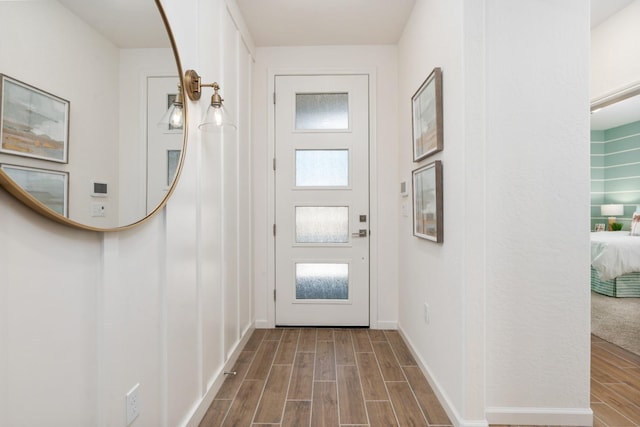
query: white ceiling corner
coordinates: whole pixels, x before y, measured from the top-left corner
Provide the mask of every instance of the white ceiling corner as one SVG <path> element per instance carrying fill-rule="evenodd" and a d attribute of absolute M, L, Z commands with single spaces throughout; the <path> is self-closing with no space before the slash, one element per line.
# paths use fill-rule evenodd
<path fill-rule="evenodd" d="M 331 45 L 395 44 L 399 40 L 416 0 L 235 0 L 239 8 L 252 36 L 256 46 L 306 46 Z"/>

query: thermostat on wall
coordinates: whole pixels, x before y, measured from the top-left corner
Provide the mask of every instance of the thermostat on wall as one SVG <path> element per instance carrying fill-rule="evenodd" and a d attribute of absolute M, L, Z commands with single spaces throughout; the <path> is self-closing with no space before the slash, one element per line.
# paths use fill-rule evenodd
<path fill-rule="evenodd" d="M 96 181 L 92 181 L 91 184 L 91 196 L 94 197 L 107 197 L 108 195 L 108 184 L 105 182 Z"/>

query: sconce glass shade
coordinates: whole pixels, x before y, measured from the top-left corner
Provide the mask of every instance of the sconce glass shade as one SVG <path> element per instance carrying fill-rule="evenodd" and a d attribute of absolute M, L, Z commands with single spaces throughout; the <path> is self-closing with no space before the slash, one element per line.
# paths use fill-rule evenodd
<path fill-rule="evenodd" d="M 206 132 L 219 132 L 223 130 L 236 130 L 237 126 L 230 120 L 229 115 L 223 104 L 215 105 L 211 104 L 208 108 L 201 124 L 198 126 L 201 131 Z"/>
<path fill-rule="evenodd" d="M 161 119 L 158 123 L 158 127 L 164 128 L 175 129 L 182 128 L 184 125 L 184 108 L 182 104 L 178 104 L 174 102 L 164 114 Z"/>
<path fill-rule="evenodd" d="M 158 123 L 158 127 L 162 128 L 171 129 L 182 129 L 184 126 L 184 106 L 183 102 L 182 89 L 180 85 L 178 85 L 178 91 L 171 105 L 168 109 L 163 115 Z"/>

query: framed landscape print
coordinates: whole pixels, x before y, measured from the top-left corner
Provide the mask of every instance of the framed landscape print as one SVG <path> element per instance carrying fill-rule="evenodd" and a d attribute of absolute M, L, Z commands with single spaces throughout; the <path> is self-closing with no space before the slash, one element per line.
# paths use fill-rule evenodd
<path fill-rule="evenodd" d="M 442 167 L 441 161 L 435 161 L 420 168 L 412 171 L 413 181 L 413 232 L 414 236 L 440 243 L 443 241 Z"/>
<path fill-rule="evenodd" d="M 29 157 L 62 163 L 68 163 L 69 102 L 63 99 L 11 78 L 5 75 L 1 75 L 0 92 L 0 152 L 15 155 Z"/>
<path fill-rule="evenodd" d="M 442 73 L 440 68 L 435 68 L 412 97 L 412 114 L 413 158 L 415 163 L 443 149 L 443 114 Z"/>
<path fill-rule="evenodd" d="M 68 173 L 13 165 L 1 164 L 0 169 L 6 174 L 20 187 L 45 206 L 63 216 L 68 217 Z"/>

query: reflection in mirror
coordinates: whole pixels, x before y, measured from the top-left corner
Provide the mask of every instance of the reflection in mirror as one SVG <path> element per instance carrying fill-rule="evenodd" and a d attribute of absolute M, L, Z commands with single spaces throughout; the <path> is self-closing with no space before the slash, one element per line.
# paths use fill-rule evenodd
<path fill-rule="evenodd" d="M 44 215 L 63 223 L 90 229 L 108 230 L 126 227 L 139 222 L 158 209 L 170 194 L 180 169 L 184 140 L 184 126 L 167 123 L 159 127 L 159 122 L 178 94 L 181 72 L 158 2 L 147 0 L 116 2 L 101 0 L 35 0 L 31 1 L 0 1 L 0 73 L 2 77 L 0 112 L 0 182 L 9 192 Z"/>
<path fill-rule="evenodd" d="M 637 172 L 640 161 L 640 90 L 625 93 L 592 105 L 591 128 L 591 231 L 596 230 L 596 224 L 606 224 L 609 219 L 602 214 L 601 205 L 623 205 L 623 212 L 615 221 L 623 224 L 623 230 L 629 230 L 630 220 L 640 204 L 640 179 Z"/>

